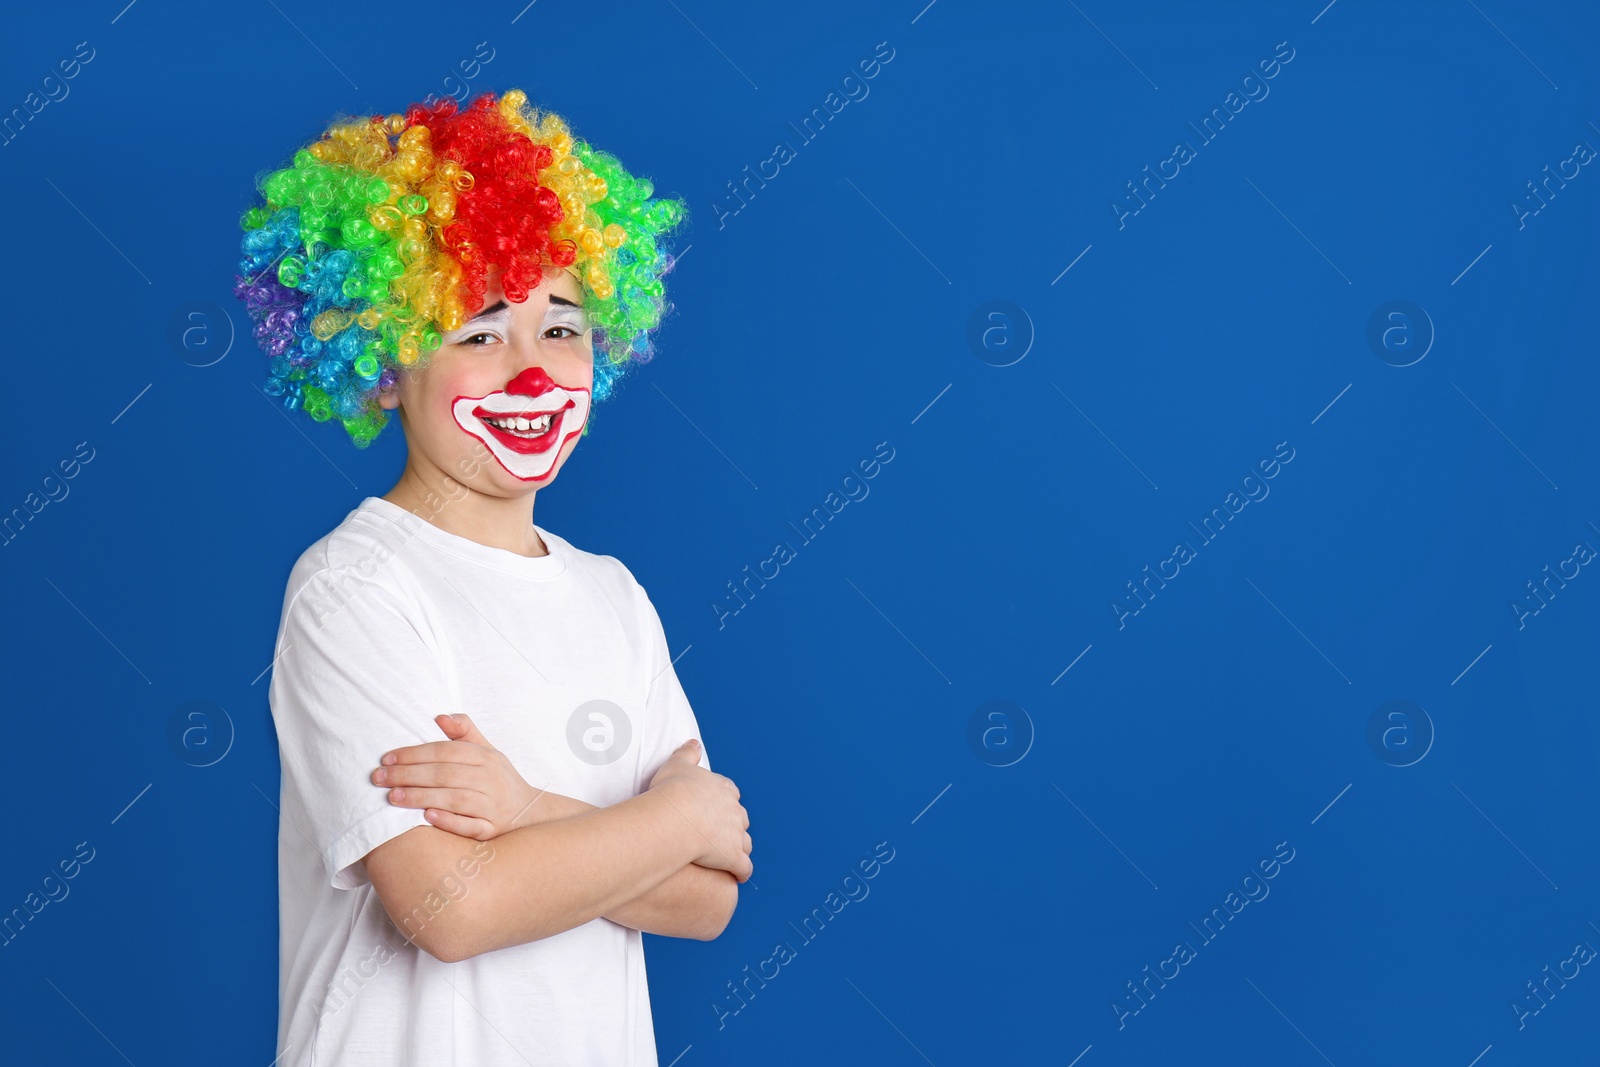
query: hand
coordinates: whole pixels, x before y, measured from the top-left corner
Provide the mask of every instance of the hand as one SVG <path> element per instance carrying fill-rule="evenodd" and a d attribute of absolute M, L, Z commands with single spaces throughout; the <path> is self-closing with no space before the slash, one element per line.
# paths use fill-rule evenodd
<path fill-rule="evenodd" d="M 737 801 L 741 793 L 731 779 L 699 766 L 701 751 L 698 741 L 691 739 L 675 750 L 653 776 L 648 789 L 662 794 L 693 827 L 696 840 L 702 851 L 691 861 L 706 868 L 729 871 L 742 883 L 751 877 L 754 868 L 749 857 L 753 849 L 747 810 Z"/>
<path fill-rule="evenodd" d="M 493 748 L 468 716 L 441 714 L 434 720 L 451 740 L 397 748 L 383 757 L 385 764 L 372 774 L 373 783 L 391 787 L 390 802 L 398 807 L 421 808 L 432 825 L 465 838 L 488 840 L 553 814 L 554 805 L 534 803 L 543 796 L 557 797 L 529 786 L 504 754 Z"/>

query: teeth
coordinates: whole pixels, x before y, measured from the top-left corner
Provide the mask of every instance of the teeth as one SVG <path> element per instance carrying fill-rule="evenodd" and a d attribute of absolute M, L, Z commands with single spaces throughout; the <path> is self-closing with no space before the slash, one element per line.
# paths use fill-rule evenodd
<path fill-rule="evenodd" d="M 486 419 L 490 424 L 509 432 L 534 435 L 542 434 L 550 428 L 552 413 L 546 413 L 531 420 L 522 416 L 508 416 Z"/>

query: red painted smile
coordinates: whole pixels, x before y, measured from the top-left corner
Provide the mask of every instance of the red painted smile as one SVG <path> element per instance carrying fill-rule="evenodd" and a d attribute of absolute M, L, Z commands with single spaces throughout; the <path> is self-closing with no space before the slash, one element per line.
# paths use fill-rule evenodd
<path fill-rule="evenodd" d="M 529 367 L 507 383 L 504 389 L 478 396 L 457 396 L 451 404 L 452 417 L 461 429 L 483 443 L 503 468 L 522 481 L 540 482 L 553 475 L 563 447 L 582 432 L 589 414 L 590 390 L 584 387 L 564 387 L 554 382 L 541 367 Z"/>
<path fill-rule="evenodd" d="M 511 416 L 480 406 L 472 409 L 472 415 L 480 419 L 492 435 L 509 449 L 521 454 L 534 454 L 547 451 L 559 440 L 564 411 L 573 407 L 573 402 L 569 399 L 561 408 L 532 415 Z"/>

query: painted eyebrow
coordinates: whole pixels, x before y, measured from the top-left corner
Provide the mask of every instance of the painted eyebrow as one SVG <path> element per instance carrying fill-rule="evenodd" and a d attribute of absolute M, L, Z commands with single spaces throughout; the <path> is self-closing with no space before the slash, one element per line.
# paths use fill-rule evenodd
<path fill-rule="evenodd" d="M 469 321 L 474 322 L 483 319 L 500 316 L 509 310 L 505 300 L 500 300 L 487 307 Z M 565 306 L 583 310 L 583 304 L 574 302 L 554 294 L 549 294 L 549 302 L 553 305 Z"/>

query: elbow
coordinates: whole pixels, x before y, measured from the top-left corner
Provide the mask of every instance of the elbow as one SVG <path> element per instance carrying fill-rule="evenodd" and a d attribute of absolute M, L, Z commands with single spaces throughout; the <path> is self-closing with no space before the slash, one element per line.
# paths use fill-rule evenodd
<path fill-rule="evenodd" d="M 443 963 L 458 963 L 482 954 L 483 950 L 449 945 L 435 950 L 428 950 L 431 956 Z"/>
<path fill-rule="evenodd" d="M 366 858 L 366 866 L 372 885 L 393 925 L 407 941 L 441 962 L 460 962 L 499 946 L 491 943 L 492 933 L 485 925 L 484 889 L 473 893 L 467 881 L 478 876 L 483 863 L 494 854 L 488 843 L 478 842 L 467 856 L 460 838 L 433 827 L 416 827 L 374 849 Z M 487 847 L 488 857 L 479 855 Z"/>
<path fill-rule="evenodd" d="M 426 907 L 414 908 L 411 913 L 398 918 L 392 908 L 387 908 L 391 921 L 406 940 L 430 956 L 444 963 L 458 963 L 480 954 L 483 950 L 470 934 L 467 919 L 457 902 L 447 902 L 455 914 L 447 916 L 443 911 L 431 914 Z"/>
<path fill-rule="evenodd" d="M 470 958 L 477 953 L 463 950 L 452 944 L 438 944 L 424 941 L 420 939 L 414 939 L 412 943 L 437 960 L 444 963 L 458 963 Z"/>
<path fill-rule="evenodd" d="M 698 940 L 713 941 L 722 934 L 730 923 L 739 899 L 739 881 L 730 872 L 718 871 L 723 876 L 721 890 L 718 896 L 715 908 L 710 910 L 707 923 L 696 936 Z"/>
<path fill-rule="evenodd" d="M 416 944 L 431 956 L 443 963 L 458 963 L 479 955 L 483 950 L 471 941 L 461 930 L 436 930 L 425 941 L 417 939 Z"/>
<path fill-rule="evenodd" d="M 441 962 L 458 963 L 496 950 L 543 939 L 563 931 L 541 918 L 537 925 L 530 923 L 519 927 L 517 936 L 509 936 L 503 923 L 498 923 L 490 916 L 494 910 L 473 897 L 447 901 L 443 909 L 425 925 L 412 930 L 401 925 L 401 932 L 416 946 Z"/>

